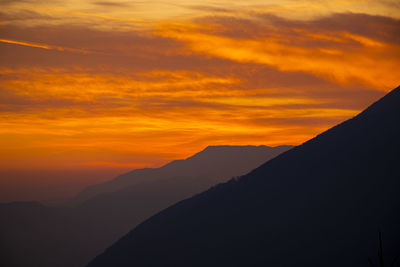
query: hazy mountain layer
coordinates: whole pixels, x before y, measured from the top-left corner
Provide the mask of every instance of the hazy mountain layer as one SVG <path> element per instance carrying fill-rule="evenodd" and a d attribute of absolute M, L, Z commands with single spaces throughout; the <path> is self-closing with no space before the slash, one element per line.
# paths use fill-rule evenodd
<path fill-rule="evenodd" d="M 227 181 L 233 176 L 238 176 L 246 173 L 270 159 L 291 148 L 290 146 L 271 147 L 263 146 L 213 146 L 206 149 L 185 160 L 174 161 L 158 169 L 136 170 L 118 177 L 110 182 L 89 188 L 80 195 L 74 207 L 53 208 L 44 206 L 38 203 L 22 203 L 0 204 L 0 248 L 3 248 L 0 261 L 10 266 L 38 266 L 42 267 L 59 266 L 71 267 L 84 265 L 136 225 L 153 214 L 181 200 L 192 196 L 220 182 Z"/>
<path fill-rule="evenodd" d="M 138 169 L 119 176 L 112 180 L 104 183 L 89 186 L 76 196 L 73 202 L 80 203 L 92 197 L 101 193 L 113 192 L 123 188 L 143 182 L 167 180 L 172 177 L 207 177 L 207 179 L 215 179 L 219 181 L 234 176 L 245 174 L 266 161 L 293 147 L 291 146 L 280 146 L 276 147 L 260 146 L 210 146 L 202 151 L 184 160 L 175 160 L 159 168 L 152 168 Z"/>

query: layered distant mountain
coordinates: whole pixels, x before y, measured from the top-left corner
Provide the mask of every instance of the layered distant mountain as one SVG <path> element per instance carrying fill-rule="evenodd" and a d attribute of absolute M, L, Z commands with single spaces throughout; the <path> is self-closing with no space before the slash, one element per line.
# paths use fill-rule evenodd
<path fill-rule="evenodd" d="M 80 203 L 98 194 L 112 192 L 137 184 L 144 182 L 162 181 L 178 177 L 188 177 L 205 179 L 219 181 L 235 176 L 244 174 L 268 160 L 293 147 L 291 146 L 279 146 L 275 147 L 261 146 L 210 146 L 202 151 L 184 160 L 175 160 L 159 168 L 152 168 L 138 169 L 119 176 L 113 180 L 103 183 L 90 186 L 85 189 L 75 197 L 74 202 Z"/>
<path fill-rule="evenodd" d="M 1 261 L 9 266 L 63 266 L 67 267 L 83 266 L 93 258 L 143 220 L 165 208 L 179 201 L 205 190 L 218 183 L 227 181 L 233 177 L 245 174 L 263 163 L 292 148 L 288 146 L 269 147 L 265 146 L 210 146 L 195 155 L 184 160 L 173 161 L 159 168 L 135 170 L 108 182 L 87 188 L 74 199 L 72 207 L 48 207 L 35 202 L 0 204 L 0 247 L 4 250 L 0 255 Z"/>
<path fill-rule="evenodd" d="M 388 266 L 393 259 L 400 254 L 400 86 L 357 116 L 325 132 L 305 143 L 269 161 L 245 176 L 218 185 L 200 194 L 176 204 L 145 221 L 92 261 L 88 266 L 92 267 L 107 266 L 169 266 L 173 267 L 214 266 L 261 266 L 354 267 L 369 266 L 368 257 L 377 264 L 378 232 L 383 232 L 383 256 Z"/>

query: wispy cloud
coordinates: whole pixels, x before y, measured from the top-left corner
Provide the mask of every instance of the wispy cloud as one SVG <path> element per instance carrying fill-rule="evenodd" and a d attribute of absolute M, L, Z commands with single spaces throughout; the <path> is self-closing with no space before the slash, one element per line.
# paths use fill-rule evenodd
<path fill-rule="evenodd" d="M 93 1 L 92 4 L 104 7 L 109 7 L 113 8 L 114 7 L 119 8 L 124 7 L 122 8 L 130 7 L 131 5 L 131 3 L 125 2 L 119 2 L 113 1 L 115 2 L 109 1 Z"/>
<path fill-rule="evenodd" d="M 50 45 L 37 43 L 20 41 L 15 40 L 1 39 L 0 38 L 0 42 L 10 44 L 25 46 L 30 47 L 43 49 L 50 50 L 64 51 L 69 52 L 85 54 L 90 54 L 99 53 L 83 49 L 78 49 L 65 47 L 57 46 Z"/>
<path fill-rule="evenodd" d="M 386 90 L 395 86 L 398 82 L 395 71 L 400 65 L 400 57 L 394 55 L 400 55 L 400 43 L 394 44 L 349 32 L 344 29 L 337 31 L 327 31 L 322 28 L 314 28 L 309 26 L 320 21 L 311 21 L 306 24 L 297 24 L 287 20 L 283 28 L 275 25 L 271 28 L 265 27 L 263 32 L 255 33 L 250 36 L 234 35 L 232 28 L 222 24 L 201 24 L 197 25 L 181 23 L 162 23 L 156 33 L 163 37 L 178 40 L 187 44 L 188 49 L 194 52 L 244 63 L 252 63 L 270 65 L 281 71 L 302 71 L 341 83 L 347 83 L 360 82 L 370 86 Z M 246 27 L 247 21 L 239 21 L 240 29 L 249 29 L 252 22 Z"/>

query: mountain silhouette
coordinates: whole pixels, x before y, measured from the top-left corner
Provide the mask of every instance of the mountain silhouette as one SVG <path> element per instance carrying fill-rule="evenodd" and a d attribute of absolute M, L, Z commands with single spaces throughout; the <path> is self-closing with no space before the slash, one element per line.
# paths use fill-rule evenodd
<path fill-rule="evenodd" d="M 0 204 L 0 248 L 5 248 L 4 258 L 0 253 L 0 261 L 8 266 L 51 266 L 66 267 L 83 266 L 135 226 L 150 216 L 175 203 L 207 189 L 215 184 L 229 180 L 233 176 L 243 175 L 279 154 L 292 148 L 291 146 L 270 147 L 266 146 L 211 146 L 198 153 L 184 160 L 173 161 L 159 168 L 136 170 L 120 176 L 109 182 L 89 187 L 80 194 L 72 201 L 74 205 L 67 207 L 50 207 L 34 202 Z"/>
<path fill-rule="evenodd" d="M 400 86 L 356 116 L 334 127 L 303 144 L 280 155 L 244 176 L 213 187 L 202 193 L 176 204 L 145 221 L 93 260 L 88 267 L 111 266 L 265 266 L 349 267 L 368 266 L 368 257 L 376 256 L 377 247 L 376 240 L 378 232 L 382 232 L 384 243 L 384 253 L 390 260 L 400 253 Z"/>
<path fill-rule="evenodd" d="M 223 179 L 247 173 L 257 166 L 285 151 L 289 150 L 292 146 L 283 146 L 271 147 L 260 145 L 262 146 L 209 146 L 202 151 L 184 160 L 175 160 L 159 168 L 150 168 L 138 169 L 119 176 L 112 180 L 107 182 L 87 187 L 73 199 L 73 203 L 80 203 L 99 194 L 113 192 L 142 182 L 146 182 L 166 180 L 172 177 L 205 177 L 219 181 Z"/>

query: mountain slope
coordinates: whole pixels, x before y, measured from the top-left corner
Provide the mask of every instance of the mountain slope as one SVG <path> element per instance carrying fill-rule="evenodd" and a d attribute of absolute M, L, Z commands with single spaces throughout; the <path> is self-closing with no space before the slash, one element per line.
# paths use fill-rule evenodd
<path fill-rule="evenodd" d="M 66 267 L 83 266 L 107 247 L 143 220 L 165 208 L 181 200 L 192 196 L 218 183 L 248 172 L 266 161 L 291 148 L 290 146 L 271 147 L 263 146 L 212 146 L 185 160 L 174 161 L 158 169 L 146 169 L 148 175 L 143 177 L 139 175 L 140 171 L 134 171 L 118 178 L 125 181 L 120 189 L 112 192 L 98 193 L 87 199 L 82 203 L 73 207 L 49 207 L 35 203 L 20 203 L 0 204 L 0 248 L 6 248 L 6 253 L 0 253 L 0 265 L 9 266 L 51 266 Z"/>
<path fill-rule="evenodd" d="M 199 177 L 206 177 L 219 180 L 235 176 L 244 174 L 250 171 L 256 166 L 260 165 L 266 161 L 292 148 L 292 146 L 279 146 L 275 147 L 261 146 L 210 146 L 202 151 L 184 160 L 175 160 L 159 168 L 152 168 L 138 169 L 119 176 L 112 180 L 107 182 L 87 187 L 73 199 L 72 203 L 82 203 L 88 199 L 102 193 L 108 193 L 117 191 L 130 186 L 144 182 L 157 181 L 165 180 L 174 177 L 187 177 L 195 175 Z"/>
<path fill-rule="evenodd" d="M 384 252 L 388 260 L 400 254 L 400 171 L 399 167 L 400 151 L 400 86 L 357 116 L 325 132 L 304 144 L 284 153 L 237 180 L 232 180 L 170 207 L 144 222 L 92 261 L 88 266 L 302 266 L 368 266 L 367 258 L 376 256 L 377 246 L 376 238 L 379 230 L 383 232 Z"/>

